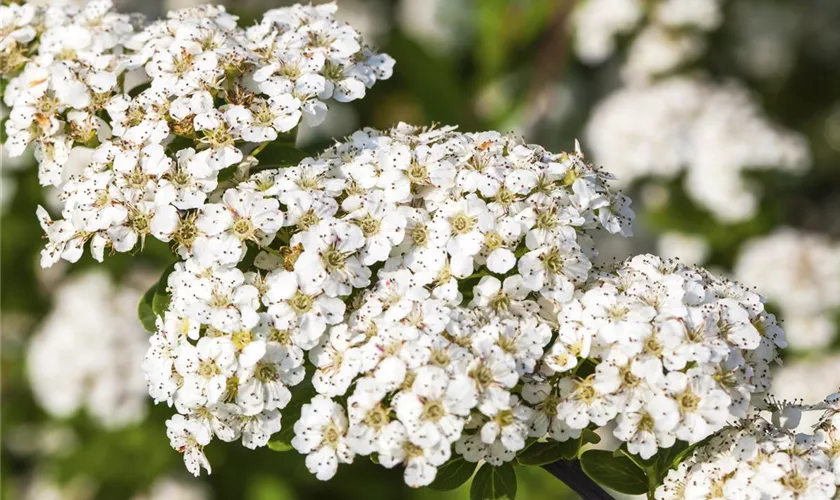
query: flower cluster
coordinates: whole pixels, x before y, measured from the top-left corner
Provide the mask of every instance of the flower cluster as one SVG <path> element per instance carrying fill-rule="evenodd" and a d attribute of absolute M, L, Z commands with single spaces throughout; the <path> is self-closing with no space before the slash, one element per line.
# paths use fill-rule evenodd
<path fill-rule="evenodd" d="M 560 310 L 558 337 L 542 360 L 541 368 L 523 391 L 532 403 L 550 398 L 554 405 L 547 411 L 560 430 L 563 426 L 579 431 L 592 423 L 600 427 L 615 421 L 614 437 L 626 443 L 629 451 L 647 460 L 661 448 L 671 448 L 677 439 L 693 444 L 722 429 L 731 419 L 746 417 L 752 394 L 768 391 L 771 380 L 770 365 L 778 360 L 778 349 L 785 347 L 784 333 L 778 326 L 773 315 L 764 311 L 761 297 L 732 282 L 717 279 L 705 271 L 649 255 L 640 255 L 593 279 L 575 298 Z M 591 375 L 581 376 L 576 373 L 585 360 L 597 362 Z"/>
<path fill-rule="evenodd" d="M 827 410 L 812 434 L 795 432 L 802 411 L 799 407 L 783 405 L 775 409 L 771 423 L 758 416 L 754 416 L 733 427 L 726 429 L 701 448 L 690 458 L 669 472 L 664 482 L 656 491 L 656 499 L 688 498 L 789 499 L 798 498 L 833 499 L 840 481 L 840 394 L 832 394 L 821 404 L 808 409 Z"/>
<path fill-rule="evenodd" d="M 431 483 L 436 469 L 450 457 L 452 444 L 470 460 L 511 460 L 529 436 L 543 437 L 548 425 L 531 427 L 533 411 L 515 389 L 522 377 L 534 371 L 557 323 L 557 310 L 589 277 L 594 248 L 591 235 L 597 230 L 629 234 L 632 215 L 627 198 L 606 188 L 607 176 L 584 161 L 581 152 L 553 154 L 513 136 L 490 132 L 462 134 L 451 128 L 417 128 L 402 124 L 385 132 L 366 129 L 297 166 L 257 172 L 201 209 L 193 223 L 199 231 L 189 257 L 169 275 L 170 308 L 159 322 L 146 363 L 151 395 L 180 411 L 168 424 L 173 445 L 185 453 L 191 471 L 206 463 L 200 448 L 214 436 L 229 441 L 241 437 L 247 447 L 263 446 L 280 427 L 280 412 L 291 400 L 290 388 L 306 380 L 318 394 L 302 408 L 300 420 L 283 423 L 295 429 L 294 447 L 307 455 L 307 465 L 321 479 L 331 478 L 339 463 L 350 463 L 355 455 L 377 453 L 383 466 L 406 465 L 406 482 L 414 487 Z M 239 269 L 245 258 L 255 264 L 245 272 Z"/>
<path fill-rule="evenodd" d="M 136 304 L 142 290 L 131 287 L 116 287 L 104 271 L 94 271 L 73 277 L 60 284 L 56 291 L 52 310 L 29 343 L 27 355 L 28 378 L 36 400 L 45 411 L 59 418 L 66 418 L 83 409 L 96 423 L 106 428 L 119 428 L 142 421 L 146 414 L 146 385 L 140 365 L 148 345 L 148 336 L 136 321 Z"/>
<path fill-rule="evenodd" d="M 467 461 L 503 465 L 533 442 L 578 439 L 584 430 L 610 425 L 628 452 L 647 459 L 679 440 L 695 444 L 747 414 L 754 395 L 767 391 L 785 336 L 756 293 L 699 269 L 645 254 L 601 270 L 595 266 L 597 233 L 632 235 L 630 199 L 609 187 L 612 176 L 586 161 L 581 151 L 555 154 L 513 135 L 494 132 L 460 133 L 453 127 L 398 125 L 388 130 L 361 129 L 312 158 L 280 154 L 283 165 L 261 165 L 257 155 L 275 148 L 288 152 L 298 124 L 323 121 L 329 99 L 341 102 L 361 98 L 376 81 L 390 77 L 394 60 L 365 47 L 355 29 L 334 19 L 335 4 L 274 9 L 246 30 L 220 7 L 186 8 L 150 25 L 112 11 L 108 1 L 94 1 L 83 8 L 2 6 L 5 101 L 13 110 L 7 127 L 16 155 L 34 141 L 43 184 L 60 185 L 64 218 L 53 221 L 42 207 L 37 213 L 49 241 L 42 254 L 42 266 L 80 259 L 86 244 L 97 261 L 106 251 L 131 252 L 150 235 L 169 244 L 180 259 L 151 291 L 155 328 L 142 365 L 150 396 L 178 412 L 166 422 L 168 438 L 194 475 L 211 468 L 203 449 L 214 439 L 256 448 L 269 444 L 295 447 L 317 478 L 325 481 L 358 456 L 373 456 L 385 468 L 402 467 L 409 487 L 428 486 L 454 453 Z M 664 154 L 638 140 L 645 152 L 609 145 L 616 164 L 657 160 L 670 173 L 690 162 L 711 181 L 695 182 L 709 196 L 728 197 L 722 214 L 734 220 L 750 209 L 737 169 L 753 162 L 798 165 L 806 161 L 797 141 L 766 125 L 742 91 L 716 88 L 699 80 L 665 81 L 676 105 L 659 114 L 657 100 L 627 127 L 621 119 L 590 126 L 599 133 L 671 129 L 682 148 Z M 731 107 L 743 114 L 736 139 L 709 150 L 720 121 L 731 122 Z M 691 24 L 674 2 L 660 3 L 652 15 L 668 26 Z M 89 148 L 90 163 L 72 176 L 64 168 L 73 147 Z M 730 180 L 730 189 L 710 189 L 718 179 Z M 678 119 L 659 122 L 675 107 Z M 607 103 L 621 109 L 620 95 Z M 694 2 L 696 10 L 717 2 Z"/>
<path fill-rule="evenodd" d="M 41 219 L 51 241 L 41 256 L 46 266 L 62 258 L 75 262 L 87 241 L 99 261 L 108 247 L 120 253 L 132 250 L 150 234 L 167 242 L 172 239 L 189 248 L 193 239 L 192 210 L 199 209 L 220 185 L 220 172 L 244 162 L 243 169 L 252 164 L 246 156 L 293 130 L 303 120 L 315 125 L 325 118 L 329 98 L 343 103 L 363 97 L 366 89 L 392 73 L 393 59 L 364 46 L 357 31 L 333 18 L 335 4 L 289 7 L 268 11 L 258 24 L 243 30 L 222 7 L 206 6 L 170 12 L 168 18 L 141 28 L 130 16 L 114 13 L 108 0 L 97 0 L 80 9 L 72 7 L 3 6 L 3 78 L 10 80 L 2 98 L 11 109 L 7 127 L 11 155 L 18 155 L 34 140 L 42 184 L 62 186 L 63 220 L 53 221 L 44 215 Z M 69 178 L 63 168 L 74 146 L 94 148 L 89 166 Z"/>

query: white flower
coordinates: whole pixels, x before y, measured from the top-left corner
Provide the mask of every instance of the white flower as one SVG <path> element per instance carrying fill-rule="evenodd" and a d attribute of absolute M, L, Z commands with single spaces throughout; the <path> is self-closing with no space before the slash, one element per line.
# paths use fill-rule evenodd
<path fill-rule="evenodd" d="M 510 395 L 509 409 L 502 410 L 497 413 L 481 426 L 479 433 L 481 437 L 481 441 L 489 446 L 489 451 L 485 459 L 492 465 L 497 465 L 512 460 L 517 452 L 525 447 L 525 441 L 529 432 L 528 424 L 533 417 L 533 410 L 524 403 L 519 400 L 517 396 Z"/>
<path fill-rule="evenodd" d="M 398 421 L 393 421 L 388 424 L 380 434 L 378 450 L 380 463 L 387 468 L 391 468 L 399 464 L 405 464 L 404 478 L 407 485 L 415 488 L 429 485 L 434 481 L 438 467 L 444 464 L 449 458 L 451 454 L 449 443 L 443 440 L 431 446 L 425 447 L 418 446 L 409 440 L 407 431 L 404 425 Z"/>
<path fill-rule="evenodd" d="M 347 442 L 346 434 L 348 423 L 346 416 L 342 407 L 324 395 L 317 395 L 307 404 L 303 405 L 300 418 L 294 425 L 295 436 L 292 441 L 292 445 L 300 452 L 307 455 L 306 460 L 306 467 L 320 480 L 328 480 L 335 475 L 339 463 L 353 463 L 353 453 Z"/>
<path fill-rule="evenodd" d="M 680 423 L 676 431 L 677 438 L 692 443 L 698 442 L 723 427 L 729 417 L 729 411 L 730 397 L 723 391 L 718 388 L 711 376 L 702 374 L 696 369 L 690 369 L 687 373 L 677 372 L 670 372 L 666 377 L 666 389 L 670 397 L 676 401 L 680 416 Z"/>
<path fill-rule="evenodd" d="M 568 426 L 574 429 L 584 429 L 591 422 L 599 426 L 603 426 L 617 415 L 617 408 L 607 396 L 598 392 L 593 378 L 581 379 L 562 378 L 558 383 L 562 400 L 557 407 L 557 416 L 565 421 Z"/>
<path fill-rule="evenodd" d="M 265 446 L 273 434 L 280 431 L 281 427 L 281 416 L 279 411 L 273 410 L 265 410 L 254 415 L 241 417 L 243 421 L 242 434 L 242 442 L 245 447 L 251 449 Z"/>
<path fill-rule="evenodd" d="M 284 408 L 291 399 L 291 393 L 287 387 L 289 375 L 285 374 L 289 368 L 283 364 L 287 361 L 286 353 L 278 349 L 274 349 L 266 352 L 262 358 L 251 366 L 240 369 L 237 373 L 239 384 L 236 401 L 245 416 L 253 416 L 265 411 L 269 411 Z"/>
<path fill-rule="evenodd" d="M 264 198 L 258 193 L 233 189 L 227 189 L 223 197 L 224 204 L 210 204 L 204 205 L 202 214 L 196 221 L 196 226 L 206 234 L 221 240 L 239 240 L 243 253 L 245 241 L 251 240 L 266 244 L 270 241 L 282 225 L 282 214 L 279 209 L 279 203 L 276 199 Z M 217 255 L 222 263 L 234 263 L 240 261 L 240 255 L 230 256 L 223 253 L 219 256 L 214 252 L 215 238 L 197 240 L 197 246 L 209 246 L 207 253 Z M 198 252 L 202 251 L 197 247 Z"/>
<path fill-rule="evenodd" d="M 182 288 L 184 296 L 185 305 L 184 309 L 188 316 L 229 334 L 242 329 L 248 330 L 257 324 L 259 320 L 256 310 L 259 306 L 258 290 L 251 285 L 245 284 L 244 274 L 237 269 L 216 268 L 212 273 L 212 278 L 204 277 L 185 277 L 185 282 Z"/>
<path fill-rule="evenodd" d="M 387 259 L 393 247 L 402 241 L 405 227 L 407 222 L 405 217 L 396 212 L 393 205 L 385 202 L 381 191 L 374 191 L 362 201 L 361 206 L 347 215 L 347 219 L 353 222 L 360 228 L 365 239 L 365 243 L 359 254 L 363 264 L 369 266 Z"/>
<path fill-rule="evenodd" d="M 320 393 L 332 397 L 344 395 L 355 377 L 359 374 L 362 362 L 360 358 L 361 352 L 358 348 L 352 347 L 361 340 L 344 325 L 337 325 L 330 329 L 329 338 L 324 340 L 321 344 L 310 351 L 309 358 L 316 368 L 312 381 L 314 388 Z"/>
<path fill-rule="evenodd" d="M 77 231 L 69 221 L 64 220 L 52 221 L 44 207 L 38 206 L 37 211 L 37 215 L 42 228 L 47 234 L 49 241 L 47 245 L 41 252 L 41 267 L 50 267 L 62 258 L 70 262 L 76 262 L 81 256 L 83 251 L 82 248 L 84 241 L 77 233 Z"/>
<path fill-rule="evenodd" d="M 575 283 L 584 281 L 588 275 L 591 264 L 575 243 L 562 240 L 550 246 L 541 247 L 524 255 L 518 262 L 518 272 L 522 275 L 524 286 L 533 291 L 538 291 L 547 298 L 562 302 L 566 301 L 571 298 Z"/>
<path fill-rule="evenodd" d="M 410 441 L 420 447 L 432 446 L 442 441 L 452 443 L 460 437 L 465 418 L 476 403 L 476 394 L 472 382 L 464 376 L 451 379 L 443 369 L 435 366 L 426 366 L 417 370 L 411 390 L 399 392 L 394 398 L 393 405 L 398 418 L 406 427 Z"/>
<path fill-rule="evenodd" d="M 486 415 L 494 415 L 500 410 L 508 408 L 510 391 L 516 384 L 519 378 L 515 358 L 506 352 L 489 338 L 484 337 L 473 343 L 473 350 L 477 357 L 468 365 L 467 372 L 475 386 L 479 395 L 479 410 Z"/>
<path fill-rule="evenodd" d="M 211 473 L 211 468 L 202 448 L 209 443 L 212 437 L 208 428 L 203 425 L 198 421 L 190 419 L 181 415 L 175 415 L 167 421 L 167 435 L 173 448 L 184 455 L 184 461 L 187 468 L 193 475 L 199 476 L 201 467 Z"/>
<path fill-rule="evenodd" d="M 370 270 L 361 263 L 356 253 L 363 246 L 365 241 L 361 230 L 357 226 L 334 220 L 329 222 L 324 221 L 309 229 L 301 238 L 304 250 L 295 264 L 295 270 L 302 290 L 306 293 L 311 294 L 317 291 L 323 291 L 328 297 L 337 297 L 347 295 L 355 288 L 366 287 L 370 281 Z"/>
<path fill-rule="evenodd" d="M 450 265 L 453 273 L 456 277 L 465 277 L 473 272 L 473 257 L 481 251 L 484 235 L 481 229 L 492 227 L 492 215 L 487 208 L 486 203 L 475 195 L 471 194 L 459 201 L 451 200 L 446 201 L 436 213 L 444 217 L 449 225 L 451 236 L 447 244 L 447 251 L 451 257 Z"/>
<path fill-rule="evenodd" d="M 179 346 L 176 353 L 175 368 L 183 379 L 183 385 L 176 394 L 175 401 L 178 408 L 189 409 L 208 404 L 219 402 L 225 392 L 228 379 L 233 376 L 236 370 L 236 358 L 233 344 L 229 339 L 222 337 L 202 337 L 195 346 L 186 342 Z"/>
<path fill-rule="evenodd" d="M 267 313 L 273 320 L 274 326 L 279 329 L 291 332 L 291 338 L 296 345 L 303 349 L 310 349 L 318 343 L 327 326 L 340 323 L 344 319 L 345 303 L 339 299 L 319 294 L 309 295 L 303 292 L 299 287 L 298 274 L 283 270 L 274 270 L 265 277 L 266 292 L 262 296 L 263 303 L 268 306 Z"/>
<path fill-rule="evenodd" d="M 143 369 L 148 381 L 149 393 L 157 402 L 164 401 L 171 405 L 173 396 L 181 384 L 175 374 L 175 363 L 181 346 L 187 342 L 187 338 L 197 339 L 199 327 L 197 323 L 186 318 L 180 318 L 173 312 L 167 311 L 163 318 L 156 318 L 157 332 L 149 338 L 149 347 L 143 363 Z"/>
<path fill-rule="evenodd" d="M 643 406 L 636 410 L 625 411 L 618 414 L 616 429 L 612 432 L 615 437 L 627 443 L 627 448 L 630 453 L 637 455 L 646 460 L 656 454 L 659 449 L 670 448 L 674 444 L 676 437 L 675 431 L 680 419 L 680 412 L 677 404 L 673 399 L 660 395 L 648 392 L 645 397 Z"/>

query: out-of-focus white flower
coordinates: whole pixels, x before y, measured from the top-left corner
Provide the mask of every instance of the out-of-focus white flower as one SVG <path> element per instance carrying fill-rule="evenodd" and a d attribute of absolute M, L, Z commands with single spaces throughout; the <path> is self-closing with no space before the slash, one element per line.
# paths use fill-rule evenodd
<path fill-rule="evenodd" d="M 137 303 L 142 291 L 135 289 L 115 286 L 103 271 L 94 271 L 67 280 L 56 291 L 53 309 L 32 339 L 28 349 L 28 376 L 37 401 L 48 412 L 57 417 L 68 417 L 82 409 L 99 424 L 107 428 L 118 428 L 141 421 L 146 415 L 146 390 L 141 364 L 148 337 L 136 320 Z"/>
<path fill-rule="evenodd" d="M 743 246 L 735 265 L 735 276 L 743 282 L 758 288 L 773 302 L 780 307 L 791 346 L 798 349 L 820 349 L 830 344 L 836 333 L 834 315 L 840 306 L 840 245 L 822 235 L 789 228 L 782 228 L 769 235 L 749 241 Z"/>
<path fill-rule="evenodd" d="M 742 170 L 772 168 L 798 173 L 809 166 L 810 154 L 803 137 L 780 128 L 764 117 L 753 97 L 742 87 L 733 83 L 718 85 L 698 77 L 671 77 L 650 85 L 626 87 L 610 95 L 597 106 L 587 126 L 586 137 L 598 160 L 609 166 L 621 183 L 626 185 L 637 179 L 652 176 L 669 178 L 686 171 L 685 188 L 692 199 L 724 222 L 735 222 L 751 218 L 758 208 L 759 194 L 742 176 Z"/>
<path fill-rule="evenodd" d="M 614 52 L 616 44 L 616 36 L 631 31 L 643 17 L 643 3 L 638 0 L 589 0 L 578 4 L 573 16 L 575 29 L 575 48 L 578 55 L 582 60 L 591 63 L 599 63 L 606 59 Z"/>
<path fill-rule="evenodd" d="M 572 17 L 576 54 L 585 62 L 592 64 L 603 62 L 613 54 L 618 44 L 617 38 L 635 31 L 623 76 L 629 81 L 646 80 L 658 74 L 663 73 L 695 58 L 705 50 L 705 44 L 700 34 L 717 28 L 722 19 L 721 0 L 665 0 L 648 3 L 638 0 L 586 0 L 577 4 Z"/>
<path fill-rule="evenodd" d="M 146 494 L 140 494 L 133 497 L 133 500 L 206 500 L 210 498 L 210 494 L 207 488 L 199 482 L 193 481 L 188 482 L 171 478 L 158 478 L 152 484 Z"/>
<path fill-rule="evenodd" d="M 667 232 L 660 236 L 657 243 L 657 255 L 663 258 L 669 259 L 673 258 L 678 259 L 688 264 L 698 265 L 702 265 L 708 257 L 710 250 L 708 242 L 700 236 L 674 232 Z"/>
<path fill-rule="evenodd" d="M 837 391 L 840 386 L 840 356 L 831 355 L 814 358 L 809 358 L 787 362 L 776 370 L 771 391 L 777 399 L 790 401 L 801 400 L 812 402 L 820 400 L 825 394 Z M 804 412 L 801 427 L 806 428 L 816 423 L 819 419 L 819 415 L 812 412 Z M 785 327 L 789 326 L 786 320 Z"/>
<path fill-rule="evenodd" d="M 622 69 L 622 77 L 629 82 L 645 82 L 659 75 L 675 70 L 681 65 L 698 57 L 705 49 L 705 40 L 696 34 L 683 32 L 671 32 L 656 26 L 649 26 L 644 29 L 633 41 L 628 53 L 626 61 Z"/>
<path fill-rule="evenodd" d="M 441 50 L 452 50 L 459 39 L 457 23 L 459 19 L 469 15 L 470 10 L 468 1 L 462 0 L 400 0 L 397 12 L 400 27 L 411 36 L 425 42 L 433 47 L 437 46 Z"/>

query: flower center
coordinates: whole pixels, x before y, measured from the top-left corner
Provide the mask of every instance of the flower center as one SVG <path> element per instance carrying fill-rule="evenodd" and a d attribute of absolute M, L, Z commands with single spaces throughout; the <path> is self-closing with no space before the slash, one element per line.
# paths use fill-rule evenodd
<path fill-rule="evenodd" d="M 309 210 L 300 217 L 298 221 L 297 226 L 299 231 L 305 231 L 312 226 L 317 224 L 321 220 L 318 216 L 313 210 Z"/>
<path fill-rule="evenodd" d="M 511 302 L 510 298 L 504 292 L 499 292 L 490 299 L 489 304 L 492 309 L 497 312 L 506 311 L 509 309 Z"/>
<path fill-rule="evenodd" d="M 429 400 L 424 403 L 422 418 L 429 421 L 436 422 L 446 415 L 446 412 L 441 402 L 436 400 Z"/>
<path fill-rule="evenodd" d="M 334 448 L 338 447 L 341 434 L 338 428 L 334 423 L 329 423 L 324 430 L 322 440 L 322 444 Z"/>
<path fill-rule="evenodd" d="M 251 333 L 248 331 L 238 331 L 233 334 L 231 338 L 232 342 L 236 348 L 240 351 L 244 349 L 247 345 L 251 343 L 252 339 Z"/>
<path fill-rule="evenodd" d="M 232 229 L 234 233 L 239 239 L 244 240 L 252 238 L 255 234 L 256 230 L 253 224 L 249 218 L 243 218 L 239 218 L 234 221 Z"/>
<path fill-rule="evenodd" d="M 205 378 L 211 378 L 217 375 L 221 374 L 221 371 L 213 359 L 210 360 L 201 360 L 197 370 L 197 374 Z"/>
<path fill-rule="evenodd" d="M 789 489 L 798 494 L 803 494 L 806 492 L 808 485 L 808 480 L 797 471 L 792 471 L 781 479 L 781 483 Z"/>
<path fill-rule="evenodd" d="M 144 235 L 148 233 L 150 229 L 149 224 L 149 220 L 148 216 L 144 213 L 140 212 L 136 212 L 131 219 L 131 224 L 133 231 L 141 235 Z"/>
<path fill-rule="evenodd" d="M 235 401 L 238 395 L 239 391 L 239 378 L 235 375 L 227 379 L 224 393 L 221 399 L 226 402 L 231 402 Z"/>
<path fill-rule="evenodd" d="M 212 292 L 209 304 L 212 308 L 224 308 L 228 307 L 231 303 L 230 299 L 227 294 L 215 288 L 213 292 Z"/>
<path fill-rule="evenodd" d="M 512 204 L 516 201 L 516 196 L 514 193 L 504 186 L 501 186 L 498 190 L 494 198 L 495 202 L 503 206 L 508 206 Z"/>
<path fill-rule="evenodd" d="M 381 221 L 375 218 L 369 214 L 368 214 L 363 217 L 355 221 L 361 230 L 365 237 L 370 237 L 377 234 L 380 231 Z"/>
<path fill-rule="evenodd" d="M 577 386 L 576 391 L 578 399 L 588 404 L 592 401 L 597 397 L 597 392 L 594 388 L 592 379 L 587 379 L 582 381 L 576 382 Z"/>
<path fill-rule="evenodd" d="M 291 345 L 291 336 L 289 330 L 279 330 L 272 328 L 269 338 L 270 341 L 278 343 L 282 345 Z"/>
<path fill-rule="evenodd" d="M 504 240 L 501 235 L 497 232 L 493 231 L 486 234 L 485 235 L 484 245 L 488 252 L 491 252 L 504 246 Z"/>
<path fill-rule="evenodd" d="M 230 131 L 226 125 L 221 125 L 216 128 L 211 130 L 205 130 L 205 141 L 209 143 L 214 148 L 225 148 L 234 144 L 234 139 Z"/>
<path fill-rule="evenodd" d="M 345 268 L 346 256 L 335 248 L 330 248 L 320 255 L 322 263 L 328 272 L 334 272 L 343 270 Z"/>
<path fill-rule="evenodd" d="M 565 260 L 557 248 L 553 247 L 551 249 L 544 253 L 541 257 L 544 266 L 547 271 L 553 274 L 561 274 L 564 268 Z"/>
<path fill-rule="evenodd" d="M 457 214 L 450 219 L 450 222 L 453 234 L 458 235 L 462 235 L 470 233 L 475 227 L 477 223 L 477 218 L 469 216 L 468 214 L 462 212 Z"/>
<path fill-rule="evenodd" d="M 700 398 L 689 389 L 688 389 L 677 397 L 677 403 L 681 413 L 691 413 L 697 410 L 700 402 Z"/>
<path fill-rule="evenodd" d="M 294 310 L 296 314 L 300 315 L 308 312 L 312 309 L 313 303 L 313 297 L 296 290 L 295 294 L 289 302 L 290 307 Z"/>
<path fill-rule="evenodd" d="M 537 219 L 535 223 L 535 227 L 542 229 L 550 230 L 554 228 L 558 225 L 558 221 L 556 217 L 553 209 L 543 211 L 539 211 L 537 215 Z"/>
<path fill-rule="evenodd" d="M 170 181 L 175 187 L 179 189 L 183 189 L 191 185 L 192 177 L 186 169 L 178 168 L 170 177 Z"/>
<path fill-rule="evenodd" d="M 389 421 L 388 413 L 381 404 L 379 404 L 370 410 L 369 410 L 363 422 L 368 426 L 378 430 L 387 425 Z"/>
<path fill-rule="evenodd" d="M 417 224 L 409 231 L 409 235 L 412 239 L 416 246 L 426 247 L 428 240 L 429 232 L 425 224 Z"/>
<path fill-rule="evenodd" d="M 498 412 L 494 419 L 499 426 L 503 427 L 511 425 L 515 423 L 515 418 L 513 413 L 510 409 Z"/>
<path fill-rule="evenodd" d="M 276 366 L 270 363 L 264 363 L 260 363 L 259 362 L 255 371 L 255 377 L 259 380 L 263 382 L 269 382 L 277 380 L 278 376 Z"/>
<path fill-rule="evenodd" d="M 195 217 L 190 217 L 181 220 L 178 226 L 178 228 L 174 236 L 175 241 L 184 247 L 189 248 L 191 247 L 193 242 L 199 233 L 198 229 L 194 223 Z"/>
<path fill-rule="evenodd" d="M 430 362 L 433 364 L 438 366 L 445 367 L 450 363 L 450 357 L 446 350 L 442 349 L 434 349 L 431 351 Z"/>
<path fill-rule="evenodd" d="M 192 70 L 193 64 L 193 55 L 186 51 L 182 49 L 180 56 L 174 58 L 173 63 L 173 68 L 175 73 L 179 75 L 183 75 L 188 72 Z"/>
<path fill-rule="evenodd" d="M 412 184 L 425 184 L 427 180 L 428 176 L 428 172 L 426 166 L 419 164 L 414 161 L 406 172 L 406 174 Z"/>
<path fill-rule="evenodd" d="M 485 387 L 489 385 L 494 381 L 493 372 L 487 365 L 482 362 L 475 368 L 470 372 L 470 376 L 482 387 Z"/>

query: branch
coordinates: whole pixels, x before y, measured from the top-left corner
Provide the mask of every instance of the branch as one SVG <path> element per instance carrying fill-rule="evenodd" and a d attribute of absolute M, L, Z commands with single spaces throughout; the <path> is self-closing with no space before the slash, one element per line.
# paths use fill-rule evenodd
<path fill-rule="evenodd" d="M 564 483 L 584 500 L 614 500 L 613 497 L 606 492 L 583 471 L 578 460 L 560 460 L 546 465 L 542 467 Z"/>

